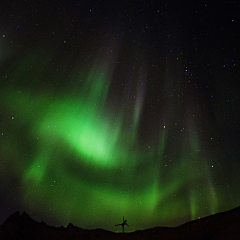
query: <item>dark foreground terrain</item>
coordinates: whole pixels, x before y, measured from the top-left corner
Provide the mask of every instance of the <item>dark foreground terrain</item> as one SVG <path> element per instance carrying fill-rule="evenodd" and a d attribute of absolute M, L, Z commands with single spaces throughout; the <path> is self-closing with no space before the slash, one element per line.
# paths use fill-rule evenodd
<path fill-rule="evenodd" d="M 175 239 L 180 240 L 184 239 L 195 240 L 240 240 L 240 207 L 231 210 L 206 217 L 198 220 L 192 221 L 175 228 L 165 227 L 158 227 L 130 233 L 114 233 L 103 229 L 85 230 L 77 227 L 70 224 L 66 227 L 52 227 L 43 222 L 39 223 L 30 218 L 25 212 L 21 215 L 17 212 L 10 216 L 0 227 L 0 239 L 3 240 L 21 240 L 46 240 L 50 239 L 63 240 L 99 239 L 158 239 L 165 240 Z"/>

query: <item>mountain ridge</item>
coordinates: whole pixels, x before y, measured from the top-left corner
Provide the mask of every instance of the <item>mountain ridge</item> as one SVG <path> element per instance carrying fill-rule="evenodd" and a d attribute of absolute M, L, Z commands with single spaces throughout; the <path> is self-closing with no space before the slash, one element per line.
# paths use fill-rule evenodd
<path fill-rule="evenodd" d="M 174 239 L 191 240 L 226 240 L 224 239 L 236 240 L 240 240 L 240 207 L 238 207 L 233 209 L 188 222 L 177 227 L 158 227 L 127 233 L 116 233 L 102 229 L 95 229 L 89 230 L 80 228 L 70 223 L 65 227 L 56 227 L 47 225 L 44 221 L 40 223 L 31 218 L 26 212 L 21 213 L 18 211 L 8 217 L 2 225 L 0 225 L 0 239 L 5 240 L 18 240 L 22 239 L 27 240 L 33 239 L 37 240 L 56 239 L 60 240 L 67 239 L 75 240 L 76 239 L 119 239 L 163 239 L 170 240 Z"/>

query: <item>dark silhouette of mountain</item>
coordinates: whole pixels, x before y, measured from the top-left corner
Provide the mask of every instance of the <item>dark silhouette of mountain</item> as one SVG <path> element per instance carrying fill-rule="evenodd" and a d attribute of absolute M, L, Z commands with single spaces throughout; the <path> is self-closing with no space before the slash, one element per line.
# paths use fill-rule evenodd
<path fill-rule="evenodd" d="M 156 227 L 151 229 L 141 230 L 129 233 L 115 233 L 102 229 L 86 230 L 75 226 L 70 223 L 67 227 L 57 227 L 49 226 L 43 222 L 40 223 L 32 219 L 27 213 L 23 212 L 21 215 L 17 212 L 11 215 L 0 227 L 0 239 L 3 240 L 51 240 L 63 240 L 100 239 L 104 240 L 113 239 L 158 239 L 173 240 L 173 239 L 182 240 L 240 240 L 240 207 L 224 212 L 219 213 L 186 223 L 178 227 Z"/>

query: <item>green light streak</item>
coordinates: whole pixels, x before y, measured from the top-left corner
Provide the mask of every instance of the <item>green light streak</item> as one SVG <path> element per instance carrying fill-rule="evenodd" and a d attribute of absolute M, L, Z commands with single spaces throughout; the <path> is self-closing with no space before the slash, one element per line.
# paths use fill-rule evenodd
<path fill-rule="evenodd" d="M 91 226 L 94 222 L 103 228 L 118 231 L 111 227 L 123 216 L 131 220 L 131 231 L 143 228 L 170 224 L 174 220 L 186 220 L 189 216 L 193 219 L 217 212 L 221 195 L 214 187 L 208 164 L 211 159 L 204 160 L 197 150 L 201 149 L 200 142 L 200 137 L 193 133 L 196 127 L 190 122 L 185 128 L 187 141 L 185 145 L 180 148 L 171 145 L 170 138 L 170 128 L 163 129 L 162 122 L 156 123 L 156 135 L 158 140 L 146 139 L 148 146 L 139 142 L 137 137 L 140 133 L 139 128 L 143 105 L 144 88 L 139 87 L 136 94 L 137 98 L 135 102 L 130 102 L 122 107 L 127 109 L 126 114 L 110 111 L 107 107 L 107 102 L 111 80 L 106 67 L 100 70 L 92 69 L 77 89 L 79 80 L 75 73 L 74 88 L 71 84 L 68 90 L 54 94 L 49 91 L 31 91 L 44 75 L 43 65 L 36 74 L 28 74 L 26 83 L 31 82 L 30 86 L 21 88 L 18 83 L 24 78 L 26 73 L 24 69 L 34 61 L 32 55 L 24 60 L 9 77 L 16 86 L 11 84 L 1 89 L 0 93 L 3 98 L 1 102 L 6 119 L 2 122 L 5 130 L 1 143 L 2 155 L 4 160 L 0 172 L 6 178 L 6 170 L 21 181 L 19 188 L 22 195 L 22 204 L 31 211 L 41 211 L 42 215 L 51 219 L 59 219 L 66 224 L 70 222 L 84 228 Z M 103 218 L 108 219 L 110 228 L 103 224 Z M 132 119 L 132 128 L 126 124 L 127 119 Z M 32 82 L 28 78 L 33 75 Z M 79 92 L 71 95 L 71 91 Z M 165 157 L 167 149 L 169 156 Z M 173 151 L 168 150 L 170 146 Z"/>

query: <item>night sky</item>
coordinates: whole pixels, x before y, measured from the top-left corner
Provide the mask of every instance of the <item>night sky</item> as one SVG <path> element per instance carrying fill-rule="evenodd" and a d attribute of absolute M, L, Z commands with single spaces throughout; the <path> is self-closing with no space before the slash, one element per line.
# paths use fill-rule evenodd
<path fill-rule="evenodd" d="M 238 1 L 105 1 L 79 0 L 53 1 L 14 0 L 1 2 L 0 7 L 0 225 L 11 214 L 18 210 L 27 212 L 33 219 L 57 226 L 72 224 L 85 229 L 101 228 L 113 231 L 121 231 L 121 226 L 115 227 L 124 217 L 129 225 L 124 231 L 132 231 L 159 226 L 177 226 L 191 220 L 234 208 L 240 205 L 240 147 L 240 98 L 240 25 Z"/>

